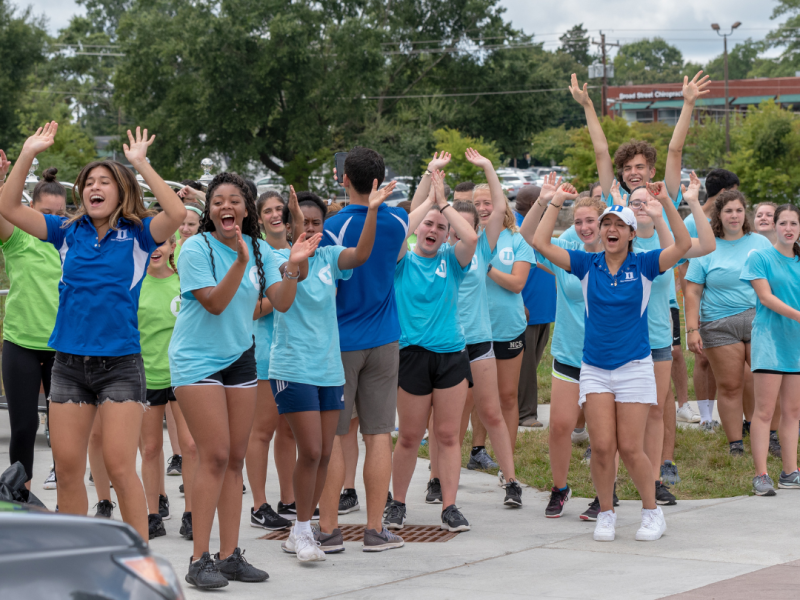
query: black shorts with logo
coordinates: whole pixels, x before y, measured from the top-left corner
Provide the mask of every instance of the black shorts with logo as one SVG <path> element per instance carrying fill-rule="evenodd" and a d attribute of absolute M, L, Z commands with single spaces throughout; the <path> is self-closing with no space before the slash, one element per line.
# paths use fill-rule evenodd
<path fill-rule="evenodd" d="M 520 355 L 525 350 L 525 332 L 523 331 L 518 337 L 510 341 L 501 342 L 495 341 L 493 342 L 493 346 L 496 359 L 501 360 L 505 360 L 512 359 Z"/>
<path fill-rule="evenodd" d="M 466 348 L 458 352 L 444 353 L 436 353 L 419 346 L 408 346 L 401 349 L 399 355 L 398 386 L 411 395 L 425 396 L 432 393 L 434 389 L 446 389 L 456 386 L 466 379 L 471 388 L 473 384 L 469 358 Z"/>

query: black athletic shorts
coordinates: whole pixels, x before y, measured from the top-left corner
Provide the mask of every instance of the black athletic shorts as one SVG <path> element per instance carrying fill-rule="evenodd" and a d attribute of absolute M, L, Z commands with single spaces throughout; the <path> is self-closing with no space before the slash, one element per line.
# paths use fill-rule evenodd
<path fill-rule="evenodd" d="M 146 404 L 149 406 L 165 406 L 170 401 L 176 401 L 173 389 L 169 387 L 162 389 L 147 389 L 146 394 Z"/>
<path fill-rule="evenodd" d="M 496 358 L 493 349 L 493 342 L 480 342 L 482 343 L 468 344 L 466 347 L 470 363 L 481 360 Z"/>
<path fill-rule="evenodd" d="M 581 368 L 565 364 L 560 362 L 554 358 L 552 368 L 552 376 L 558 379 L 572 383 L 580 383 L 580 378 Z"/>
<path fill-rule="evenodd" d="M 681 334 L 680 313 L 679 309 L 674 307 L 670 307 L 672 322 L 673 335 L 672 346 L 676 346 L 681 347 Z"/>
<path fill-rule="evenodd" d="M 218 385 L 227 388 L 252 388 L 257 387 L 257 367 L 255 357 L 255 344 L 246 351 L 233 363 L 220 371 L 214 373 L 195 383 L 189 385 L 193 386 L 210 385 Z"/>
<path fill-rule="evenodd" d="M 466 348 L 459 352 L 445 353 L 436 353 L 419 346 L 408 346 L 399 351 L 399 362 L 398 385 L 409 394 L 421 396 L 431 394 L 434 389 L 446 389 L 456 386 L 466 379 L 470 388 L 473 385 L 469 359 Z"/>
<path fill-rule="evenodd" d="M 525 348 L 525 332 L 523 331 L 518 337 L 510 341 L 501 342 L 495 341 L 493 342 L 493 346 L 496 359 L 501 360 L 513 359 L 521 354 Z"/>
<path fill-rule="evenodd" d="M 756 369 L 752 371 L 755 374 L 764 374 L 787 375 L 800 375 L 800 372 L 789 372 L 776 370 L 766 369 Z"/>

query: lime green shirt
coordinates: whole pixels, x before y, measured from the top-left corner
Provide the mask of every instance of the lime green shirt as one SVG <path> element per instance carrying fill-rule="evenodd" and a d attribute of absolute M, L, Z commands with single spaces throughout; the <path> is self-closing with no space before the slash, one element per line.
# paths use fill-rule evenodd
<path fill-rule="evenodd" d="M 417 243 L 417 235 L 413 234 L 407 238 L 407 250 L 413 252 Z"/>
<path fill-rule="evenodd" d="M 147 274 L 142 284 L 139 303 L 138 316 L 142 355 L 144 364 L 147 390 L 158 390 L 170 387 L 171 381 L 168 354 L 168 350 L 177 316 L 180 310 L 181 301 L 179 276 L 173 274 L 166 278 L 157 278 Z"/>
<path fill-rule="evenodd" d="M 60 255 L 53 245 L 39 240 L 15 227 L 11 236 L 5 243 L 0 242 L 5 259 L 6 270 L 10 283 L 10 289 L 6 302 L 6 313 L 3 325 L 3 339 L 25 348 L 36 350 L 50 350 L 48 343 L 54 327 L 59 303 L 59 284 L 62 272 Z"/>

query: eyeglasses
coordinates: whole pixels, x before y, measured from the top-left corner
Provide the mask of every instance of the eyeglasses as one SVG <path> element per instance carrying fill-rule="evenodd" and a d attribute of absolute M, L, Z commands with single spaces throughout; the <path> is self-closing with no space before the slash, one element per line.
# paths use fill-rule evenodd
<path fill-rule="evenodd" d="M 635 201 L 630 202 L 630 207 L 635 208 L 641 208 L 645 206 L 647 204 L 643 201 L 637 200 L 633 200 Z"/>

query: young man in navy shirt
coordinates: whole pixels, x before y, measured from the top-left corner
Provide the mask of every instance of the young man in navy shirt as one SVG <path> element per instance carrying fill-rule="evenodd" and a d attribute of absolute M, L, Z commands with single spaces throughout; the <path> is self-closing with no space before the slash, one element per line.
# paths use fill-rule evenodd
<path fill-rule="evenodd" d="M 392 472 L 392 452 L 391 433 L 395 428 L 398 379 L 400 328 L 394 290 L 394 277 L 398 254 L 407 236 L 408 216 L 405 210 L 382 205 L 378 212 L 375 244 L 368 262 L 354 270 L 350 280 L 338 282 L 337 312 L 342 360 L 346 379 L 344 390 L 344 404 L 329 465 L 326 483 L 320 503 L 321 545 L 325 551 L 325 538 L 338 535 L 338 508 L 345 472 L 340 436 L 348 434 L 354 403 L 366 448 L 364 470 L 367 504 L 367 525 L 364 537 L 364 551 L 379 551 L 402 546 L 402 539 L 383 528 L 383 513 Z M 343 180 L 350 202 L 345 208 L 325 221 L 322 246 L 332 245 L 355 247 L 360 237 L 374 180 L 381 184 L 386 173 L 382 155 L 368 148 L 355 147 L 345 159 Z"/>

